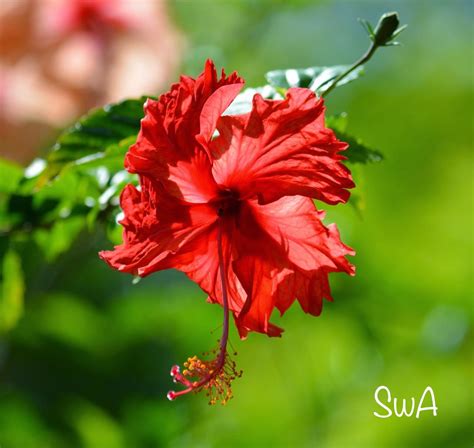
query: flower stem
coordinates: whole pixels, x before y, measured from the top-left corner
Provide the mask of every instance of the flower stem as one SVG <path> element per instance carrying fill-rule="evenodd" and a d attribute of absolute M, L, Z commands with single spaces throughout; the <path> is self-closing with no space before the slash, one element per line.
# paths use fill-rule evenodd
<path fill-rule="evenodd" d="M 219 354 L 218 363 L 223 365 L 225 360 L 226 350 L 227 343 L 229 331 L 229 309 L 227 288 L 226 275 L 225 265 L 223 253 L 222 242 L 222 217 L 219 217 L 218 226 L 218 248 L 219 268 L 222 288 L 223 300 L 224 315 L 223 328 L 222 334 L 220 342 L 220 350 Z"/>
<path fill-rule="evenodd" d="M 366 52 L 350 67 L 344 72 L 335 79 L 327 90 L 320 95 L 325 98 L 337 85 L 339 81 L 340 81 L 357 68 L 370 60 L 373 55 L 378 47 L 378 45 L 373 41 L 370 46 Z"/>
<path fill-rule="evenodd" d="M 197 357 L 189 358 L 185 365 L 186 369 L 181 373 L 179 366 L 176 365 L 171 368 L 171 375 L 174 381 L 180 383 L 187 387 L 179 391 L 170 391 L 167 396 L 171 400 L 190 392 L 194 392 L 204 389 L 208 389 L 210 398 L 210 404 L 214 404 L 217 400 L 212 394 L 212 389 L 216 390 L 218 395 L 222 397 L 223 404 L 232 397 L 232 392 L 230 386 L 231 381 L 242 374 L 235 369 L 235 363 L 227 357 L 227 347 L 229 332 L 229 304 L 226 277 L 226 269 L 223 251 L 222 232 L 223 234 L 223 218 L 219 217 L 218 224 L 217 241 L 220 277 L 222 286 L 222 295 L 224 314 L 222 334 L 220 340 L 217 358 L 211 361 L 201 361 Z M 188 377 L 196 377 L 200 378 L 192 382 Z"/>

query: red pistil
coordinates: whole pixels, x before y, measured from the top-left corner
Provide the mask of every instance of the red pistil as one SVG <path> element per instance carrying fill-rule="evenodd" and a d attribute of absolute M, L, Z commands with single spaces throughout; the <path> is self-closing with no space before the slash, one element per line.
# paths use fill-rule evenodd
<path fill-rule="evenodd" d="M 167 398 L 172 401 L 179 396 L 192 392 L 198 392 L 205 389 L 209 398 L 209 404 L 215 404 L 218 400 L 224 405 L 232 396 L 231 382 L 236 378 L 241 376 L 242 372 L 236 370 L 236 365 L 227 352 L 227 345 L 229 330 L 229 309 L 225 265 L 222 247 L 222 217 L 219 217 L 218 224 L 218 251 L 220 275 L 222 286 L 223 302 L 224 314 L 222 335 L 221 335 L 217 357 L 210 361 L 204 361 L 195 356 L 189 358 L 184 364 L 185 369 L 182 373 L 178 365 L 173 366 L 170 372 L 174 382 L 183 384 L 186 388 L 179 391 L 168 391 Z M 216 348 L 213 353 L 217 352 Z"/>

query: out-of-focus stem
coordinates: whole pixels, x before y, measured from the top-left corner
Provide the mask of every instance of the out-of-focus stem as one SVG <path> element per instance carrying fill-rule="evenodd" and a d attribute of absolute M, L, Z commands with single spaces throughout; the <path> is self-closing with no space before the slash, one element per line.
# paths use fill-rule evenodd
<path fill-rule="evenodd" d="M 371 45 L 363 56 L 359 59 L 347 70 L 340 75 L 335 79 L 327 90 L 320 95 L 325 98 L 337 85 L 338 82 L 344 78 L 354 70 L 358 67 L 369 61 L 375 52 L 378 47 L 373 41 Z"/>

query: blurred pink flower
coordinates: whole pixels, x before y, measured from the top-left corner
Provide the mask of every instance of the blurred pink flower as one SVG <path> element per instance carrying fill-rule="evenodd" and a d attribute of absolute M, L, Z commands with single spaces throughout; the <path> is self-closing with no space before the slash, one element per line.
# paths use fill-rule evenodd
<path fill-rule="evenodd" d="M 117 0 L 19 0 L 0 5 L 0 44 L 2 48 L 0 59 L 0 155 L 24 162 L 30 160 L 41 147 L 44 136 L 65 125 L 94 106 L 144 94 L 157 94 L 162 86 L 167 84 L 178 68 L 182 45 L 182 38 L 170 20 L 167 12 L 166 3 L 159 1 L 142 2 Z M 38 123 L 42 129 L 42 134 L 26 143 L 21 131 L 27 123 Z"/>
<path fill-rule="evenodd" d="M 123 2 L 116 0 L 67 0 L 69 1 L 55 2 L 45 2 L 49 29 L 54 33 L 61 35 L 67 35 L 73 32 L 80 31 L 89 31 L 95 33 L 105 33 L 113 30 L 118 31 L 123 31 L 131 27 L 132 21 L 123 9 Z"/>

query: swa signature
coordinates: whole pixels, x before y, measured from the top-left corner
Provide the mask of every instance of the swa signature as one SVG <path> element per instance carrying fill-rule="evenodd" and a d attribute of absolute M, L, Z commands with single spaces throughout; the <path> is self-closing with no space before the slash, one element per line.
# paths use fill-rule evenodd
<path fill-rule="evenodd" d="M 400 400 L 396 397 L 393 398 L 393 410 L 396 417 L 400 417 L 404 416 L 409 417 L 413 416 L 416 408 L 415 418 L 419 419 L 421 412 L 432 411 L 433 416 L 437 416 L 437 410 L 436 401 L 433 389 L 429 386 L 425 388 L 425 389 L 418 402 L 417 407 L 415 397 L 411 397 L 411 405 L 409 409 L 408 405 L 409 401 L 403 398 L 400 406 Z M 379 406 L 387 412 L 384 415 L 374 411 L 373 414 L 378 418 L 388 418 L 393 415 L 392 408 L 389 406 L 392 401 L 392 397 L 390 389 L 386 386 L 382 385 L 375 390 L 374 399 Z M 383 391 L 386 395 L 386 405 L 381 399 Z M 425 399 L 427 403 L 430 406 L 425 406 Z"/>

